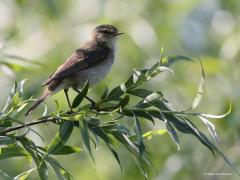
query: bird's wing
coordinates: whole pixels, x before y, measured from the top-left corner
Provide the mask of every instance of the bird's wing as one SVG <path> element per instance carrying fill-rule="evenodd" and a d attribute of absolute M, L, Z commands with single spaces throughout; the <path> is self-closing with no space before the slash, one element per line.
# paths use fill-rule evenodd
<path fill-rule="evenodd" d="M 49 78 L 43 85 L 43 86 L 47 85 L 54 80 L 62 79 L 72 75 L 73 74 L 80 71 L 88 69 L 98 64 L 107 58 L 109 54 L 109 50 L 107 48 L 95 46 L 87 49 L 79 49 L 74 52 L 69 58 L 67 58 L 65 62 L 57 68 L 57 69 Z"/>

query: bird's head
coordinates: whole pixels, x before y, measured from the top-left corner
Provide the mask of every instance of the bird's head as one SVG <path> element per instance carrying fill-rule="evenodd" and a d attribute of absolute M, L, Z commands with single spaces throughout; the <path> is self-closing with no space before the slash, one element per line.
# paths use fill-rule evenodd
<path fill-rule="evenodd" d="M 101 43 L 105 43 L 105 44 L 110 46 L 110 47 L 114 45 L 118 36 L 124 33 L 119 31 L 118 30 L 118 29 L 112 25 L 100 25 L 96 27 L 93 32 L 93 36 L 96 41 Z"/>

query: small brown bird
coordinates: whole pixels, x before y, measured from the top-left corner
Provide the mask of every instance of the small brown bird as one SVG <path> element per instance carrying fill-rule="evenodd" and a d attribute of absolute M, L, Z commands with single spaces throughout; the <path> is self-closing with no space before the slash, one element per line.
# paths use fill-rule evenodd
<path fill-rule="evenodd" d="M 124 33 L 119 32 L 117 28 L 111 25 L 98 25 L 93 31 L 90 40 L 86 42 L 78 49 L 61 65 L 57 69 L 42 86 L 47 86 L 42 95 L 32 106 L 26 113 L 25 115 L 28 115 L 45 100 L 52 95 L 64 89 L 65 94 L 70 108 L 71 110 L 71 106 L 68 95 L 68 91 L 70 87 L 74 90 L 78 92 L 84 85 L 88 81 L 90 87 L 96 84 L 104 78 L 111 68 L 114 62 L 116 49 L 116 43 L 117 37 Z M 93 103 L 91 99 L 86 96 L 89 101 Z"/>

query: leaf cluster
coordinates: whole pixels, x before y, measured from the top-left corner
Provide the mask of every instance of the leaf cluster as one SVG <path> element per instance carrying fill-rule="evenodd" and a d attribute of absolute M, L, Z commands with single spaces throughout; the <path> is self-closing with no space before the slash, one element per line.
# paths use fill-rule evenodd
<path fill-rule="evenodd" d="M 15 83 L 4 107 L 0 114 L 0 159 L 23 156 L 31 163 L 32 159 L 35 164 L 35 168 L 26 171 L 16 176 L 15 179 L 23 179 L 27 177 L 34 171 L 38 171 L 39 177 L 44 180 L 48 178 L 48 172 L 50 167 L 59 179 L 73 179 L 69 172 L 55 159 L 59 155 L 67 155 L 84 151 L 88 154 L 94 166 L 93 146 L 98 149 L 100 141 L 104 143 L 119 165 L 121 169 L 124 169 L 118 154 L 119 145 L 123 146 L 128 151 L 143 175 L 147 178 L 149 169 L 152 165 L 148 158 L 147 148 L 144 141 L 151 139 L 153 136 L 167 133 L 171 136 L 173 141 L 177 146 L 180 151 L 180 140 L 178 134 L 180 133 L 192 135 L 196 138 L 215 155 L 216 153 L 223 157 L 226 162 L 239 174 L 233 165 L 222 152 L 219 147 L 219 139 L 214 126 L 208 119 L 216 118 L 224 118 L 231 110 L 231 106 L 228 113 L 221 115 L 216 115 L 201 113 L 197 113 L 193 111 L 197 108 L 201 100 L 204 88 L 205 76 L 204 70 L 202 66 L 202 73 L 197 94 L 191 107 L 186 110 L 178 111 L 172 109 L 170 103 L 161 91 L 156 92 L 142 87 L 143 84 L 165 71 L 174 72 L 168 67 L 181 60 L 194 61 L 189 58 L 182 56 L 174 56 L 162 57 L 149 69 L 138 70 L 134 69 L 127 81 L 110 90 L 106 87 L 101 97 L 97 102 L 95 107 L 81 103 L 89 90 L 88 81 L 73 101 L 72 106 L 74 112 L 66 112 L 61 110 L 58 101 L 56 111 L 47 114 L 47 111 L 36 121 L 30 123 L 22 122 L 20 118 L 25 108 L 34 98 L 24 99 L 23 94 L 23 88 L 24 80 L 19 83 Z M 48 122 L 56 124 L 60 128 L 47 147 L 39 146 L 27 136 L 29 131 L 33 131 L 43 138 L 41 134 L 30 128 L 33 125 Z M 74 129 L 78 129 L 80 137 L 84 147 L 80 148 L 67 143 Z M 153 124 L 158 120 L 165 125 L 166 129 L 151 130 L 144 132 L 142 124 L 144 120 Z M 198 128 L 191 119 L 195 117 L 202 121 L 207 127 L 212 138 L 212 140 Z M 133 123 L 133 127 L 125 126 L 120 120 L 130 119 Z M 21 134 L 16 132 L 23 127 L 26 131 Z M 111 117 L 109 121 L 104 120 L 106 116 Z M 130 101 L 137 98 L 137 102 Z M 0 173 L 7 176 L 4 172 Z"/>

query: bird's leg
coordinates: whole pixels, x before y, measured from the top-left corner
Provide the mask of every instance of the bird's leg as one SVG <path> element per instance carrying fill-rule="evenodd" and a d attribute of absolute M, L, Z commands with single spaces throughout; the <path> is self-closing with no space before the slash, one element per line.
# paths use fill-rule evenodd
<path fill-rule="evenodd" d="M 96 104 L 97 103 L 86 95 L 85 97 L 93 106 L 93 108 Z"/>
<path fill-rule="evenodd" d="M 70 89 L 66 88 L 68 89 L 64 89 L 65 94 L 67 99 L 68 105 L 70 109 L 70 112 L 73 112 L 72 109 L 69 98 L 68 94 L 68 90 Z"/>
<path fill-rule="evenodd" d="M 97 103 L 86 95 L 85 94 L 85 98 L 91 103 L 91 108 L 93 108 L 97 110 L 98 109 L 97 104 Z M 82 92 L 77 89 L 75 89 L 73 90 L 79 93 L 80 93 Z"/>

